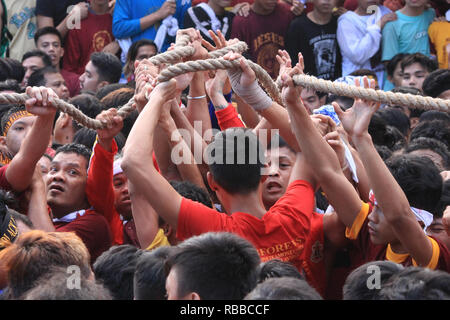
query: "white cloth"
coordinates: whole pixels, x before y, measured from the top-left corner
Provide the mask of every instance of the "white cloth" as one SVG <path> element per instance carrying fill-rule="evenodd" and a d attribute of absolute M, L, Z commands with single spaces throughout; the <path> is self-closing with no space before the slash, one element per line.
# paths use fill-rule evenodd
<path fill-rule="evenodd" d="M 122 51 L 121 56 L 121 61 L 124 65 L 126 63 L 127 57 L 128 52 L 131 45 L 132 45 L 132 41 L 131 38 L 126 38 L 122 39 L 117 39 L 117 41 Z"/>
<path fill-rule="evenodd" d="M 194 23 L 196 29 L 201 31 L 203 35 L 207 36 L 208 38 L 213 39 L 209 34 L 208 30 L 212 30 L 214 32 L 221 29 L 222 34 L 226 34 L 230 26 L 229 25 L 228 17 L 224 17 L 223 23 L 218 19 L 215 13 L 211 7 L 206 3 L 202 2 L 196 6 L 202 8 L 204 12 L 208 15 L 210 21 L 205 21 L 201 22 L 195 14 L 194 7 L 190 7 L 187 12 Z"/>
<path fill-rule="evenodd" d="M 345 76 L 358 69 L 366 69 L 373 70 L 377 75 L 379 85 L 381 88 L 384 75 L 384 69 L 382 64 L 372 69 L 370 59 L 376 54 L 380 47 L 382 35 L 380 27 L 376 23 L 386 14 L 392 12 L 390 9 L 380 5 L 378 10 L 373 15 L 361 16 L 352 11 L 348 11 L 338 18 L 337 38 L 342 55 L 342 75 Z"/>
<path fill-rule="evenodd" d="M 123 172 L 123 169 L 121 167 L 122 158 L 120 158 L 114 161 L 113 170 L 113 176 L 114 176 L 118 174 Z"/>
<path fill-rule="evenodd" d="M 53 220 L 54 224 L 56 222 L 65 222 L 69 223 L 76 219 L 78 216 L 82 216 L 85 214 L 86 210 L 80 210 L 78 211 L 72 212 L 66 215 L 61 218 L 54 218 Z"/>
<path fill-rule="evenodd" d="M 179 28 L 178 26 L 178 22 L 176 18 L 172 16 L 168 16 L 163 20 L 162 21 L 160 26 L 159 27 L 154 41 L 158 49 L 158 51 L 162 51 L 162 48 L 164 44 L 167 34 L 172 37 L 175 37 L 177 32 Z"/>

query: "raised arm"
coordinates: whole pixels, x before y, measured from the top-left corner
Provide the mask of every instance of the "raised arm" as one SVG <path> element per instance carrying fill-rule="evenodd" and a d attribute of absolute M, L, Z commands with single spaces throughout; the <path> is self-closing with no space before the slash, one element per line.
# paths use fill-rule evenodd
<path fill-rule="evenodd" d="M 142 192 L 147 200 L 156 211 L 167 222 L 176 230 L 178 220 L 178 216 L 182 197 L 172 187 L 159 173 L 155 168 L 153 164 L 152 158 L 154 138 L 154 132 L 159 120 L 161 112 L 161 108 L 170 106 L 166 103 L 175 97 L 176 86 L 175 79 L 171 81 L 157 85 L 151 93 L 148 103 L 140 113 L 128 137 L 122 162 L 122 167 L 125 173 L 135 188 Z M 149 86 L 146 88 L 151 91 L 153 88 Z"/>
<path fill-rule="evenodd" d="M 336 107 L 335 109 L 358 152 L 362 161 L 378 204 L 397 237 L 402 244 L 420 266 L 427 266 L 432 256 L 433 249 L 431 243 L 419 224 L 411 210 L 407 197 L 392 175 L 375 148 L 368 130 L 369 123 L 372 116 L 379 108 L 379 104 L 372 102 L 357 99 L 352 107 L 345 112 Z M 364 78 L 364 86 L 369 87 L 368 78 Z M 370 85 L 373 89 L 375 83 L 372 81 Z M 355 84 L 360 85 L 357 79 Z"/>
<path fill-rule="evenodd" d="M 306 161 L 313 170 L 315 178 L 317 179 L 329 202 L 334 208 L 346 226 L 351 226 L 354 220 L 360 211 L 362 206 L 360 198 L 353 187 L 343 174 L 339 161 L 334 151 L 324 139 L 316 128 L 300 98 L 301 88 L 293 85 L 292 75 L 303 72 L 303 57 L 299 54 L 299 64 L 288 73 L 282 74 L 283 92 L 283 100 L 288 110 L 292 128 Z"/>
<path fill-rule="evenodd" d="M 26 101 L 26 105 L 27 111 L 37 116 L 35 121 L 30 130 L 23 141 L 19 151 L 14 157 L 6 170 L 6 178 L 14 191 L 21 192 L 28 188 L 31 182 L 36 164 L 45 152 L 49 144 L 51 137 L 56 109 L 53 105 L 53 99 L 58 98 L 52 89 L 41 87 L 28 87 L 26 92 L 31 98 Z"/>

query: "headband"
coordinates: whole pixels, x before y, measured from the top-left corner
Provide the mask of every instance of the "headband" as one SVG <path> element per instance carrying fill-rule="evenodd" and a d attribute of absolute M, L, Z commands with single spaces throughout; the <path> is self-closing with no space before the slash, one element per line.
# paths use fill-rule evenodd
<path fill-rule="evenodd" d="M 113 172 L 113 176 L 117 175 L 118 174 L 123 172 L 122 168 L 121 167 L 122 158 L 120 158 L 114 161 Z"/>
<path fill-rule="evenodd" d="M 415 216 L 417 220 L 418 221 L 422 221 L 425 225 L 423 229 L 425 233 L 429 225 L 430 226 L 433 221 L 434 217 L 431 213 L 427 211 L 422 209 L 418 209 L 414 207 L 410 207 L 411 210 Z M 377 205 L 377 202 L 374 194 L 372 190 L 370 190 L 369 194 L 369 198 L 371 202 L 375 205 Z"/>
<path fill-rule="evenodd" d="M 3 135 L 5 138 L 9 130 L 14 123 L 16 121 L 24 117 L 27 117 L 32 116 L 34 115 L 25 110 L 21 110 L 11 114 L 8 119 L 7 123 L 6 123 L 3 131 Z"/>

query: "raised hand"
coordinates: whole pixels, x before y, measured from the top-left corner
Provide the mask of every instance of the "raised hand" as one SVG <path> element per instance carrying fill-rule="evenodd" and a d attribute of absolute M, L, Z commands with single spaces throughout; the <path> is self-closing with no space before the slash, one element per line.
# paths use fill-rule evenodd
<path fill-rule="evenodd" d="M 244 88 L 248 87 L 256 81 L 256 75 L 252 69 L 248 65 L 245 61 L 241 54 L 233 52 L 228 52 L 223 58 L 230 61 L 238 60 L 241 68 L 236 68 L 228 71 L 228 75 L 230 76 L 230 80 L 232 84 L 233 88 L 235 88 L 235 85 Z"/>
<path fill-rule="evenodd" d="M 239 16 L 247 17 L 249 13 L 251 6 L 248 2 L 244 2 L 236 4 L 233 8 L 232 11 L 232 12 Z"/>
<path fill-rule="evenodd" d="M 213 102 L 214 105 L 214 102 L 215 98 L 219 96 L 223 97 L 223 88 L 227 80 L 227 71 L 225 70 L 216 70 L 215 75 L 212 79 L 207 80 L 205 83 L 206 90 L 208 95 Z"/>
<path fill-rule="evenodd" d="M 135 101 L 134 106 L 140 113 L 148 101 L 147 97 L 149 96 L 153 89 L 156 84 L 156 79 L 158 75 L 158 68 L 146 59 L 141 61 L 136 61 L 135 66 L 135 73 L 136 85 L 134 101 Z"/>
<path fill-rule="evenodd" d="M 54 116 L 56 112 L 55 101 L 58 97 L 56 93 L 50 88 L 42 87 L 26 87 L 26 93 L 31 98 L 26 100 L 25 104 L 27 111 L 35 115 L 40 116 Z"/>
<path fill-rule="evenodd" d="M 278 50 L 278 55 L 276 56 L 276 60 L 277 60 L 280 66 L 279 72 L 279 76 L 287 72 L 292 69 L 291 60 L 290 56 L 289 55 L 286 50 Z"/>
<path fill-rule="evenodd" d="M 99 142 L 104 141 L 111 142 L 117 134 L 119 134 L 123 127 L 123 121 L 122 117 L 118 116 L 118 112 L 116 108 L 112 108 L 103 111 L 95 118 L 107 127 L 103 129 L 97 129 L 97 133 L 99 140 Z"/>
<path fill-rule="evenodd" d="M 373 114 L 378 110 L 380 106 L 379 102 L 370 101 L 361 99 L 357 98 L 359 99 L 355 99 L 353 106 L 344 112 L 337 103 L 333 103 L 334 108 L 345 130 L 351 138 L 357 137 L 361 137 L 367 133 L 368 131 L 369 124 Z M 374 80 L 369 81 L 368 77 L 363 77 L 363 84 L 364 88 L 370 88 L 374 89 L 376 85 Z M 359 79 L 355 79 L 355 84 L 358 88 L 360 85 Z"/>
<path fill-rule="evenodd" d="M 302 74 L 304 69 L 304 62 L 303 57 L 301 53 L 298 54 L 299 61 L 294 68 L 288 69 L 290 68 L 285 68 L 285 72 L 282 74 L 280 74 L 282 85 L 282 97 L 283 101 L 287 104 L 295 104 L 301 102 L 300 96 L 302 89 L 300 86 L 295 86 L 292 77 L 297 74 Z"/>

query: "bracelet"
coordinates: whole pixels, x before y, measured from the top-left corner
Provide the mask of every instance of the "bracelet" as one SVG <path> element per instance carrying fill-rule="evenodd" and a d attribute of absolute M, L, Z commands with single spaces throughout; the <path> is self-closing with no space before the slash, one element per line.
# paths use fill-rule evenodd
<path fill-rule="evenodd" d="M 187 98 L 187 99 L 191 100 L 192 99 L 200 99 L 208 97 L 205 95 L 207 94 L 200 96 L 192 97 L 188 95 Z"/>

